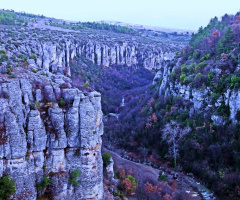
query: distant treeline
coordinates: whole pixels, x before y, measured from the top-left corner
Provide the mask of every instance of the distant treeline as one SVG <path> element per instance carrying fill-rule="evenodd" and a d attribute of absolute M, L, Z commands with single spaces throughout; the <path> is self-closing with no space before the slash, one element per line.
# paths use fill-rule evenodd
<path fill-rule="evenodd" d="M 136 35 L 137 33 L 138 32 L 130 28 L 123 26 L 107 24 L 107 23 L 88 22 L 86 22 L 70 23 L 62 22 L 64 23 L 52 22 L 50 19 L 50 25 L 53 26 L 61 27 L 69 29 L 78 30 L 84 29 L 87 28 L 99 30 L 106 30 L 118 33 L 122 33 Z"/>
<path fill-rule="evenodd" d="M 15 14 L 11 12 L 0 11 L 0 24 L 9 25 L 15 24 L 15 21 L 17 17 L 16 14 Z"/>
<path fill-rule="evenodd" d="M 0 24 L 5 25 L 19 25 L 25 22 L 26 22 L 26 17 L 31 18 L 35 18 L 39 17 L 43 18 L 44 17 L 43 15 L 39 16 L 39 15 L 30 14 L 23 12 L 17 12 L 5 10 L 0 10 Z"/>
<path fill-rule="evenodd" d="M 114 25 L 109 24 L 105 23 L 88 22 L 83 22 L 85 23 L 80 23 L 85 27 L 94 29 L 103 30 L 107 30 L 119 33 L 133 34 L 137 34 L 138 33 L 134 30 L 130 28 L 124 26 Z"/>
<path fill-rule="evenodd" d="M 138 32 L 132 29 L 125 26 L 113 25 L 105 23 L 89 22 L 68 23 L 64 22 L 53 22 L 53 20 L 49 20 L 49 25 L 68 29 L 79 30 L 87 28 L 99 30 L 106 30 L 118 33 L 122 33 L 135 35 L 139 33 Z M 25 22 L 26 18 L 45 18 L 45 16 L 41 15 L 36 15 L 23 12 L 15 12 L 11 10 L 0 10 L 0 24 L 7 25 L 12 25 L 21 24 Z"/>

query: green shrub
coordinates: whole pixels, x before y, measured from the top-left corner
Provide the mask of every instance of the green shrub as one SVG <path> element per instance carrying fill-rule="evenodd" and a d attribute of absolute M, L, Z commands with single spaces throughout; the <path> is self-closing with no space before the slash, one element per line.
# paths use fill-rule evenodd
<path fill-rule="evenodd" d="M 34 59 L 36 62 L 37 59 L 36 54 L 35 56 L 34 54 L 30 56 L 29 59 Z"/>
<path fill-rule="evenodd" d="M 198 65 L 196 63 L 192 63 L 192 64 L 188 66 L 188 71 L 189 73 L 193 73 L 196 65 Z"/>
<path fill-rule="evenodd" d="M 8 56 L 5 54 L 1 54 L 1 61 L 3 62 L 8 60 Z"/>
<path fill-rule="evenodd" d="M 14 73 L 13 72 L 10 76 L 10 78 L 15 78 L 16 77 Z"/>
<path fill-rule="evenodd" d="M 185 72 L 185 74 L 188 70 L 187 69 L 187 65 L 185 64 L 184 63 L 181 67 L 181 72 Z"/>
<path fill-rule="evenodd" d="M 176 73 L 175 72 L 171 72 L 173 73 L 170 73 L 169 77 L 171 81 L 175 81 L 176 77 Z"/>
<path fill-rule="evenodd" d="M 240 77 L 239 77 L 235 75 L 234 74 L 231 78 L 231 80 L 230 87 L 234 87 L 238 85 L 239 85 L 240 81 Z"/>
<path fill-rule="evenodd" d="M 111 161 L 110 162 L 111 154 L 109 152 L 107 152 L 103 154 L 102 155 L 103 164 L 106 166 L 109 165 Z"/>
<path fill-rule="evenodd" d="M 87 80 L 84 84 L 84 87 L 87 88 L 89 87 L 89 82 Z"/>
<path fill-rule="evenodd" d="M 225 33 L 218 42 L 217 47 L 217 54 L 220 55 L 221 53 L 225 53 L 227 54 L 233 49 L 232 42 L 233 36 L 233 32 L 231 26 L 229 26 L 226 31 Z"/>
<path fill-rule="evenodd" d="M 210 82 L 214 76 L 214 72 L 210 72 L 208 75 L 208 81 Z"/>
<path fill-rule="evenodd" d="M 215 102 L 220 96 L 220 94 L 216 93 L 212 93 L 212 95 L 211 96 L 213 101 Z"/>
<path fill-rule="evenodd" d="M 224 105 L 226 104 L 222 103 L 221 106 L 220 105 L 217 109 L 217 114 L 221 116 L 223 116 L 227 118 L 230 116 L 230 109 L 229 105 Z"/>
<path fill-rule="evenodd" d="M 4 50 L 0 50 L 0 54 L 6 54 L 6 51 Z"/>
<path fill-rule="evenodd" d="M 199 57 L 199 53 L 195 51 L 193 54 L 193 58 L 196 59 Z"/>
<path fill-rule="evenodd" d="M 183 82 L 183 81 L 186 76 L 186 74 L 181 74 L 180 77 L 180 81 Z"/>
<path fill-rule="evenodd" d="M 131 182 L 132 186 L 134 186 L 134 188 L 137 184 L 136 180 L 133 176 L 129 175 L 127 175 L 126 178 L 128 178 Z"/>
<path fill-rule="evenodd" d="M 46 188 L 53 183 L 52 180 L 46 177 L 44 177 L 39 185 L 39 183 L 36 184 L 36 187 L 38 191 L 42 191 Z"/>
<path fill-rule="evenodd" d="M 201 69 L 207 65 L 205 61 L 204 61 L 200 63 L 195 67 L 195 71 L 197 71 Z"/>
<path fill-rule="evenodd" d="M 183 84 L 187 84 L 191 82 L 189 78 L 190 77 L 185 77 L 183 81 Z"/>
<path fill-rule="evenodd" d="M 184 111 L 179 112 L 178 117 L 177 115 L 176 120 L 180 122 L 184 122 L 185 120 L 189 118 L 189 114 L 188 110 L 184 110 Z"/>
<path fill-rule="evenodd" d="M 194 80 L 198 79 L 197 78 L 202 76 L 201 72 L 200 74 L 199 72 L 197 75 L 196 73 Z"/>
<path fill-rule="evenodd" d="M 32 69 L 33 74 L 34 73 L 38 73 L 37 72 L 35 69 Z"/>
<path fill-rule="evenodd" d="M 13 66 L 9 66 L 8 68 L 7 66 L 7 73 L 10 74 L 11 74 L 13 68 L 11 67 Z"/>
<path fill-rule="evenodd" d="M 9 175 L 7 175 L 0 178 L 0 200 L 3 200 L 8 198 L 12 196 L 15 192 L 16 191 L 15 186 L 15 182 L 11 179 L 10 179 Z"/>
<path fill-rule="evenodd" d="M 61 107 L 65 105 L 65 100 L 64 102 L 63 98 L 60 98 L 59 105 Z"/>
<path fill-rule="evenodd" d="M 123 192 L 121 192 L 119 196 L 121 199 L 121 200 L 125 200 L 125 197 Z"/>
<path fill-rule="evenodd" d="M 160 172 L 158 177 L 158 181 L 162 182 L 166 182 L 167 180 L 166 176 L 164 175 L 165 174 Z"/>
<path fill-rule="evenodd" d="M 203 56 L 200 60 L 202 63 L 205 59 L 206 60 L 210 58 L 210 54 L 207 54 Z"/>
<path fill-rule="evenodd" d="M 78 169 L 73 171 L 72 170 L 71 176 L 69 180 L 70 184 L 74 186 L 79 186 L 80 184 L 80 182 L 76 180 L 78 178 L 80 178 L 78 177 L 82 174 L 81 173 Z"/>

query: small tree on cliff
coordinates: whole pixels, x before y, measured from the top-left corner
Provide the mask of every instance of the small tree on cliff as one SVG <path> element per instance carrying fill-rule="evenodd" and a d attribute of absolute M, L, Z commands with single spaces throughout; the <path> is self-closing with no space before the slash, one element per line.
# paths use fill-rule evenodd
<path fill-rule="evenodd" d="M 88 89 L 89 86 L 89 82 L 87 80 L 84 84 L 84 87 Z"/>
<path fill-rule="evenodd" d="M 14 180 L 13 180 L 8 176 L 10 175 L 7 175 L 0 178 L 0 200 L 8 199 L 10 197 L 14 194 L 16 190 L 15 188 L 15 184 Z"/>
<path fill-rule="evenodd" d="M 182 138 L 191 131 L 191 128 L 189 127 L 181 127 L 180 123 L 177 122 L 172 120 L 172 121 L 169 122 L 171 123 L 167 123 L 162 131 L 163 131 L 162 138 L 164 140 L 166 140 L 170 147 L 170 149 L 169 150 L 171 155 L 173 156 L 174 160 L 174 164 L 175 172 L 177 167 L 176 166 L 178 150 L 179 144 Z"/>

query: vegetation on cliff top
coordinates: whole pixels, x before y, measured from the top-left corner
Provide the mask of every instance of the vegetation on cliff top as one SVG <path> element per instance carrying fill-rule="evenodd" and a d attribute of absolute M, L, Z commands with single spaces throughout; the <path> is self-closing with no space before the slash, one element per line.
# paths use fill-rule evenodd
<path fill-rule="evenodd" d="M 122 33 L 126 34 L 137 35 L 138 33 L 138 32 L 130 28 L 123 26 L 107 24 L 107 23 L 89 22 L 79 22 L 75 23 L 57 22 L 53 22 L 51 19 L 49 22 L 49 25 L 53 26 L 60 27 L 68 29 L 79 30 L 88 28 L 98 30 L 103 30 L 110 31 L 118 33 Z"/>

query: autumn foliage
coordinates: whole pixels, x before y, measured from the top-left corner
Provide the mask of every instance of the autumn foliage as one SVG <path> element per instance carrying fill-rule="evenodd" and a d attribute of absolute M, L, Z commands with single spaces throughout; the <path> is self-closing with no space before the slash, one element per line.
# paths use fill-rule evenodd
<path fill-rule="evenodd" d="M 121 183 L 124 189 L 127 194 L 133 194 L 134 191 L 136 187 L 136 185 L 134 183 L 133 184 L 129 178 L 125 178 L 122 182 L 123 183 Z"/>
<path fill-rule="evenodd" d="M 120 179 L 119 180 L 119 183 L 118 188 L 128 195 L 134 195 L 135 193 L 136 187 L 137 189 L 137 184 L 136 179 L 132 176 L 128 174 L 131 174 L 132 172 L 132 170 L 129 170 L 127 175 L 126 176 L 126 171 L 121 167 L 123 166 L 118 166 L 118 170 L 119 169 L 116 173 L 115 179 L 116 178 Z"/>

